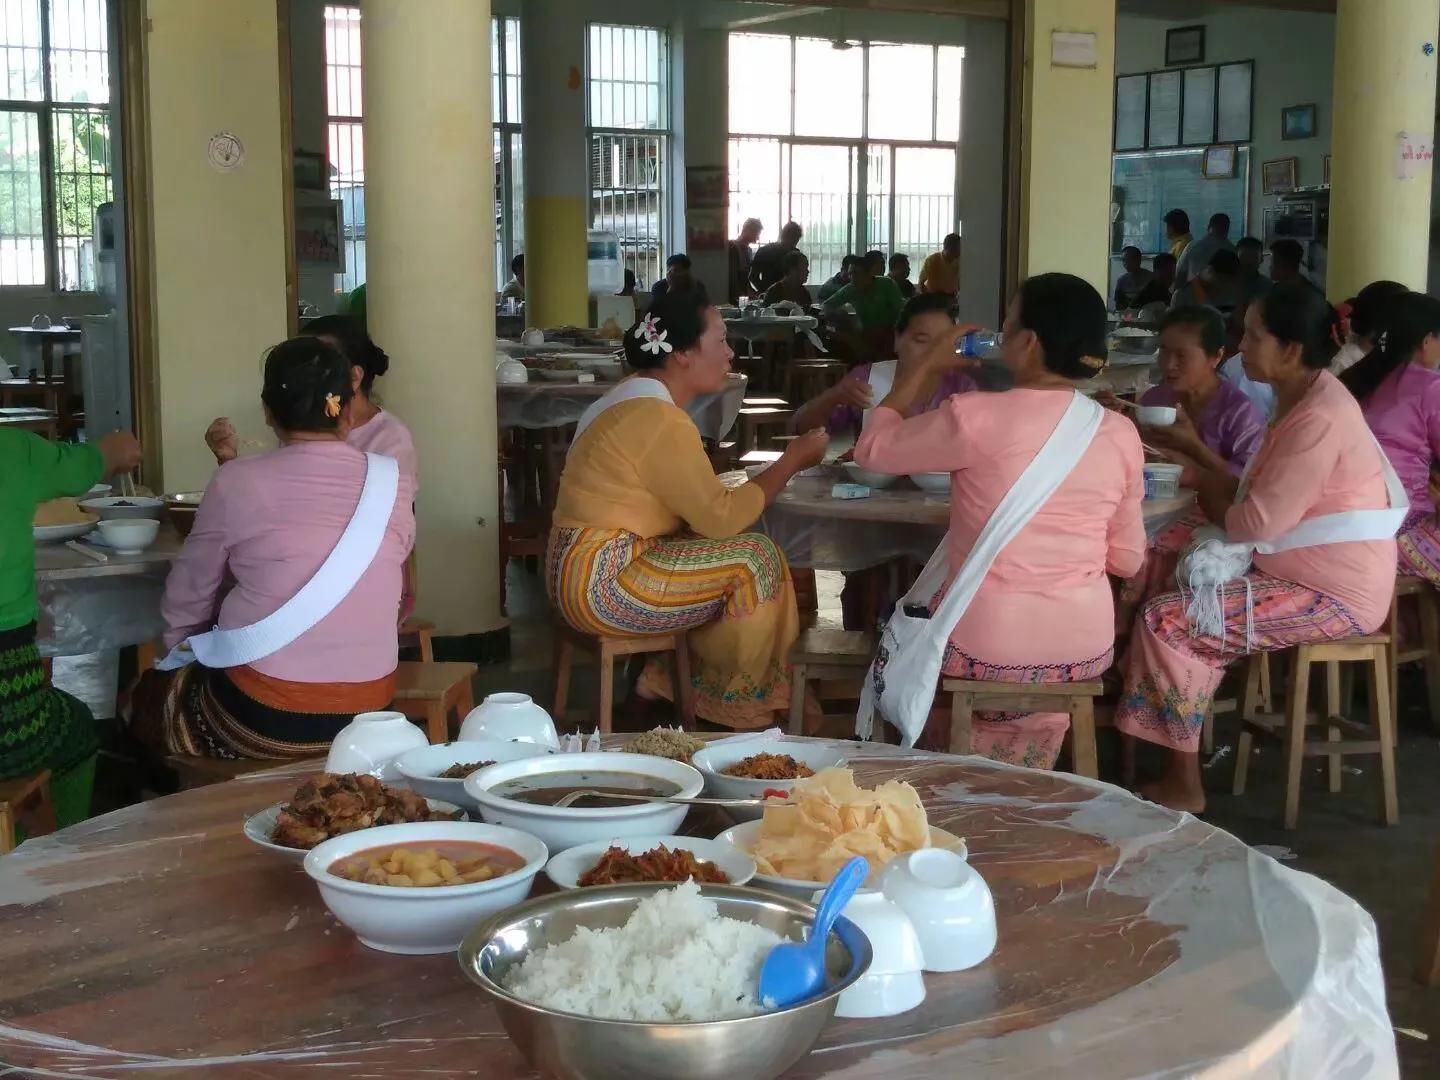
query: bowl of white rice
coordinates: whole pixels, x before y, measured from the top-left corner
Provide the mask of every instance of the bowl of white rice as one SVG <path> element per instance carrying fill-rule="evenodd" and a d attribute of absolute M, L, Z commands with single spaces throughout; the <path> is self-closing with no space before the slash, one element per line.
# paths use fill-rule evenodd
<path fill-rule="evenodd" d="M 869 942 L 854 924 L 840 918 L 826 946 L 827 986 L 818 996 L 789 1008 L 768 1011 L 756 998 L 760 965 L 779 940 L 803 940 L 814 920 L 814 907 L 803 901 L 737 887 L 688 883 L 680 885 L 621 885 L 563 892 L 534 899 L 491 918 L 468 935 L 458 952 L 461 969 L 492 1001 L 509 1036 L 538 1073 L 568 1080 L 768 1080 L 783 1073 L 811 1049 L 833 1016 L 839 994 L 863 975 L 872 960 Z"/>

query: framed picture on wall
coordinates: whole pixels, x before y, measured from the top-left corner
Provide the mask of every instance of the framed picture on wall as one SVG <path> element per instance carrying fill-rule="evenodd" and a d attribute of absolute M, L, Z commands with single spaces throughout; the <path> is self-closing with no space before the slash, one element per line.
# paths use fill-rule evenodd
<path fill-rule="evenodd" d="M 1205 56 L 1205 46 L 1206 28 L 1202 25 L 1172 28 L 1166 32 L 1165 61 L 1166 66 L 1188 65 L 1203 63 Z"/>
<path fill-rule="evenodd" d="M 1206 148 L 1202 156 L 1202 175 L 1207 179 L 1229 179 L 1235 177 L 1238 157 L 1238 147 L 1233 144 L 1222 144 Z"/>
<path fill-rule="evenodd" d="M 1293 140 L 1314 138 L 1317 132 L 1317 106 L 1313 103 L 1287 107 L 1282 110 L 1281 134 L 1283 140 Z"/>
<path fill-rule="evenodd" d="M 293 156 L 293 179 L 295 188 L 301 190 L 324 191 L 328 190 L 327 175 L 327 162 L 323 154 L 308 151 L 296 150 Z"/>
<path fill-rule="evenodd" d="M 1265 161 L 1262 166 L 1262 193 L 1266 195 L 1284 193 L 1292 191 L 1297 187 L 1297 177 L 1298 159 L 1294 157 Z"/>

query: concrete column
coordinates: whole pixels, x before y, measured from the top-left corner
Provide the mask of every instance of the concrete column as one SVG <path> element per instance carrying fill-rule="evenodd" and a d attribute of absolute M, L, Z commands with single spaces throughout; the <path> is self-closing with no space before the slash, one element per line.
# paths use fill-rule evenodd
<path fill-rule="evenodd" d="M 963 320 L 999 327 L 1006 301 L 1003 292 L 1006 118 L 1003 104 L 1007 83 L 1008 34 L 1005 21 L 970 17 L 966 23 L 965 52 L 962 73 L 959 207 L 962 233 L 961 278 L 958 307 Z"/>
<path fill-rule="evenodd" d="M 678 96 L 683 103 L 683 121 L 675 140 L 673 157 L 676 167 L 671 188 L 677 195 L 676 204 L 684 203 L 686 167 L 726 167 L 728 163 L 729 134 L 728 117 L 728 33 L 722 29 L 702 28 L 695 11 L 687 9 L 685 22 L 672 43 L 676 45 L 681 91 Z M 724 298 L 728 292 L 728 251 L 696 249 L 688 244 L 688 205 L 684 215 L 677 215 L 676 233 L 669 246 L 671 251 L 686 251 L 692 259 L 693 275 L 705 285 L 711 297 Z M 766 221 L 761 243 L 776 240 L 782 221 Z"/>
<path fill-rule="evenodd" d="M 395 359 L 383 386 L 387 406 L 408 423 L 415 437 L 420 471 L 418 522 L 419 611 L 448 636 L 499 629 L 497 430 L 494 380 L 493 179 L 489 58 L 490 6 L 488 0 L 363 0 L 362 33 L 366 77 L 365 116 L 368 258 L 367 307 L 370 332 Z"/>
<path fill-rule="evenodd" d="M 569 0 L 525 0 L 522 9 L 521 41 L 523 78 L 522 129 L 526 167 L 524 177 L 527 323 L 534 326 L 589 325 L 589 299 L 586 234 L 589 222 L 589 170 L 585 107 L 586 19 Z"/>
<path fill-rule="evenodd" d="M 1111 202 L 1111 133 L 1113 118 L 1116 0 L 1026 0 L 1024 94 L 1021 140 L 1022 165 L 1020 247 L 1020 276 L 1063 270 L 1087 279 L 1104 295 L 1108 286 L 1109 209 Z M 1061 67 L 1052 65 L 1052 37 L 1055 32 L 1095 34 L 1096 64 L 1092 67 Z"/>
<path fill-rule="evenodd" d="M 154 368 L 159 411 L 143 432 L 152 456 L 157 450 L 164 476 L 148 481 L 174 491 L 203 489 L 215 467 L 201 436 L 214 416 L 231 416 L 243 438 L 267 438 L 260 402 L 263 353 L 287 335 L 286 248 L 283 177 L 290 164 L 281 126 L 280 38 L 275 0 L 231 0 L 216 4 L 177 0 L 147 0 L 145 63 L 149 192 L 133 195 L 147 202 L 151 219 Z M 244 151 L 215 165 L 207 152 L 213 136 L 231 134 Z M 224 330 L 217 332 L 216 314 L 223 313 Z"/>
<path fill-rule="evenodd" d="M 1434 133 L 1437 28 L 1440 24 L 1440 0 L 1339 0 L 1337 9 L 1331 173 L 1332 181 L 1330 237 L 1327 265 L 1327 290 L 1332 298 L 1347 298 L 1374 279 L 1394 279 L 1421 291 L 1427 284 L 1432 167 L 1428 160 L 1403 169 L 1399 158 L 1403 132 L 1411 145 L 1429 145 Z"/>

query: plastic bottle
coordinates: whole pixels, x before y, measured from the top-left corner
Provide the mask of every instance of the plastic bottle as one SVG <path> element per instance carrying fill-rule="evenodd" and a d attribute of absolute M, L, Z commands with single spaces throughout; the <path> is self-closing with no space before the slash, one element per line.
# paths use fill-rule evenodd
<path fill-rule="evenodd" d="M 1003 337 L 1000 332 L 987 330 L 975 330 L 967 333 L 958 340 L 956 346 L 956 353 L 962 356 L 979 359 L 993 358 L 999 355 Z"/>

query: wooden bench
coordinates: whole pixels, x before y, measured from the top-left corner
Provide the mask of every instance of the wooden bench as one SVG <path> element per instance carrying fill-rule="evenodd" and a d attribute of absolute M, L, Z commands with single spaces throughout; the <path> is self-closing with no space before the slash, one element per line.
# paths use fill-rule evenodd
<path fill-rule="evenodd" d="M 1297 827 L 1304 757 L 1327 757 L 1329 789 L 1333 794 L 1341 791 L 1341 757 L 1356 754 L 1379 754 L 1381 775 L 1381 822 L 1390 826 L 1398 821 L 1394 752 L 1394 718 L 1391 708 L 1392 634 L 1385 632 L 1335 641 L 1303 644 L 1292 649 L 1283 714 L 1268 713 L 1259 689 L 1263 653 L 1250 657 L 1232 790 L 1236 796 L 1244 793 L 1254 738 L 1258 734 L 1278 737 L 1284 746 L 1285 776 L 1284 828 Z M 1370 726 L 1361 725 L 1346 717 L 1340 667 L 1344 663 L 1368 665 L 1370 677 Z M 1318 719 L 1309 709 L 1310 670 L 1314 664 L 1326 665 L 1326 716 Z M 1306 741 L 1307 726 L 1325 726 L 1327 739 Z"/>
<path fill-rule="evenodd" d="M 431 744 L 449 742 L 449 715 L 452 709 L 457 712 L 460 722 L 474 707 L 472 680 L 478 670 L 475 664 L 466 662 L 419 662 L 401 661 L 396 669 L 396 690 L 392 708 L 411 719 L 424 722 Z"/>
<path fill-rule="evenodd" d="M 1025 712 L 1064 712 L 1070 715 L 1071 756 L 1075 774 L 1098 779 L 1098 752 L 1096 743 L 1094 699 L 1104 694 L 1101 680 L 1060 683 L 1008 683 L 993 681 L 971 681 L 945 678 L 941 689 L 952 694 L 950 752 L 957 754 L 973 753 L 971 732 L 973 713 L 978 710 Z"/>
<path fill-rule="evenodd" d="M 23 824 L 28 838 L 47 834 L 55 831 L 57 827 L 56 813 L 50 787 L 51 774 L 47 769 L 33 775 L 0 781 L 0 856 L 16 848 L 16 828 Z"/>
<path fill-rule="evenodd" d="M 673 678 L 679 724 L 688 731 L 695 727 L 695 719 L 688 649 L 684 632 L 646 636 L 594 635 L 579 632 L 557 618 L 554 627 L 555 657 L 555 689 L 552 705 L 552 716 L 559 725 L 565 722 L 574 657 L 577 650 L 596 656 L 599 675 L 599 687 L 596 722 L 601 734 L 611 734 L 613 725 L 614 689 L 614 664 L 617 659 L 635 655 L 671 652 L 674 657 Z"/>

